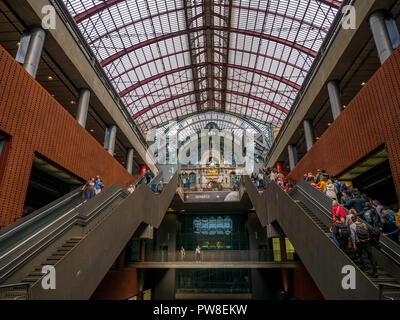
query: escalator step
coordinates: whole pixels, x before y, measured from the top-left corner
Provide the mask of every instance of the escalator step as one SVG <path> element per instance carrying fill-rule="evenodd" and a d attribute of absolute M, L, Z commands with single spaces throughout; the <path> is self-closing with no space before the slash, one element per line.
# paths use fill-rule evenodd
<path fill-rule="evenodd" d="M 29 283 L 34 283 L 40 280 L 42 278 L 40 277 L 26 277 L 28 278 L 24 278 L 22 281 L 22 282 Z"/>
<path fill-rule="evenodd" d="M 71 248 L 71 250 L 74 246 L 75 248 L 75 244 L 70 243 L 66 243 L 65 245 L 64 243 L 62 247 L 65 248 Z"/>
<path fill-rule="evenodd" d="M 40 277 L 44 276 L 44 274 L 38 271 L 37 272 L 33 272 L 28 275 L 28 277 Z"/>
<path fill-rule="evenodd" d="M 53 256 L 49 257 L 46 261 L 50 261 L 51 262 L 55 261 L 56 262 L 60 260 L 61 260 L 62 256 Z"/>
<path fill-rule="evenodd" d="M 55 254 L 54 252 L 52 256 L 57 256 L 61 257 L 65 256 L 67 252 L 56 252 Z"/>

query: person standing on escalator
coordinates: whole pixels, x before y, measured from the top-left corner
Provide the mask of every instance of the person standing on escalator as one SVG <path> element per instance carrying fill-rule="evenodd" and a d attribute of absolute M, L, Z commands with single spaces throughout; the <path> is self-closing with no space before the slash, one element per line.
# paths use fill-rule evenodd
<path fill-rule="evenodd" d="M 350 226 L 352 244 L 357 253 L 359 261 L 361 265 L 361 270 L 365 271 L 367 267 L 363 257 L 364 250 L 366 252 L 371 265 L 372 271 L 371 276 L 376 279 L 377 275 L 377 269 L 376 264 L 373 257 L 372 252 L 370 240 L 370 233 L 366 225 L 360 221 L 360 219 L 356 216 L 352 216 L 352 223 Z"/>
<path fill-rule="evenodd" d="M 90 178 L 82 188 L 81 190 L 83 191 L 86 190 L 86 199 L 89 200 L 95 196 L 95 190 L 96 186 L 95 185 L 95 180 L 93 176 L 92 178 Z"/>
<path fill-rule="evenodd" d="M 146 184 L 149 184 L 151 180 L 152 176 L 149 170 L 146 170 L 145 176 L 146 182 Z"/>

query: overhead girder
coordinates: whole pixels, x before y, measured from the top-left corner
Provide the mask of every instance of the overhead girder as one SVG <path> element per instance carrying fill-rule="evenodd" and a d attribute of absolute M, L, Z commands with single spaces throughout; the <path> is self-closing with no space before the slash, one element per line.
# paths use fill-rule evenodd
<path fill-rule="evenodd" d="M 239 52 L 241 53 L 252 54 L 257 55 L 264 58 L 279 62 L 299 70 L 306 73 L 308 72 L 308 70 L 304 69 L 297 65 L 291 63 L 285 60 L 282 60 L 276 57 L 275 57 L 260 53 L 257 54 L 256 52 L 237 48 L 229 48 L 229 51 Z M 190 48 L 177 52 L 175 52 L 159 57 L 153 59 L 142 63 L 135 66 L 134 68 L 130 68 L 123 72 L 117 75 L 110 79 L 113 81 L 121 76 L 146 65 L 157 61 L 163 59 L 171 57 L 178 54 L 183 54 L 188 52 L 192 52 Z M 216 49 L 224 49 L 224 47 L 216 46 L 213 47 Z M 200 53 L 204 53 L 204 50 L 203 52 Z"/>
<path fill-rule="evenodd" d="M 133 101 L 126 105 L 127 108 L 141 100 L 158 92 L 166 90 L 166 87 L 162 87 L 154 91 L 149 92 L 137 99 Z M 294 101 L 294 98 L 288 96 L 282 93 L 278 90 L 274 90 L 270 88 L 264 87 L 253 83 L 253 86 L 257 87 L 262 88 L 262 89 L 275 94 L 275 93 L 293 101 Z M 244 84 L 250 85 L 251 83 L 247 81 L 237 79 L 229 78 L 226 80 L 233 82 L 238 82 Z M 192 82 L 191 78 L 190 80 L 186 80 L 181 82 L 175 83 L 169 86 L 168 88 L 170 88 Z M 206 78 L 204 77 L 199 79 L 199 83 L 205 80 Z"/>
<path fill-rule="evenodd" d="M 142 80 L 120 92 L 119 95 L 122 97 L 131 91 L 136 89 L 145 84 L 149 83 L 153 81 L 161 78 L 167 75 L 186 70 L 190 69 L 195 66 L 188 65 L 174 69 L 168 71 L 163 73 L 154 75 L 146 79 Z M 227 64 L 228 68 L 239 69 L 245 71 L 252 72 L 256 72 L 261 75 L 278 81 L 286 84 L 291 87 L 295 88 L 296 90 L 300 90 L 300 86 L 296 83 L 273 74 L 271 74 L 265 71 L 258 70 L 251 68 L 239 65 Z M 201 67 L 207 65 L 207 63 L 201 63 L 196 65 L 196 67 Z M 214 62 L 213 65 L 219 66 L 223 66 L 223 64 L 219 62 Z"/>
<path fill-rule="evenodd" d="M 196 106 L 197 110 L 200 111 L 201 107 L 201 98 L 199 92 L 199 82 L 200 82 L 197 68 L 195 67 L 196 63 L 196 58 L 194 55 L 191 38 L 192 34 L 193 33 L 187 33 L 188 43 L 188 49 L 190 56 L 190 61 L 192 68 L 192 79 L 194 88 L 196 93 L 195 92 Z M 189 29 L 191 24 L 190 19 L 190 14 L 187 7 L 187 1 L 183 0 L 184 6 L 185 21 L 186 25 L 186 29 Z"/>
<path fill-rule="evenodd" d="M 228 84 L 228 70 L 230 43 L 231 33 L 228 31 L 232 29 L 231 28 L 232 12 L 233 0 L 226 0 L 229 1 L 227 13 L 227 17 L 226 17 L 225 21 L 227 25 L 227 40 L 226 47 L 222 49 L 225 51 L 225 55 L 223 63 L 222 78 L 222 84 L 221 105 L 221 110 L 225 112 L 226 106 L 226 98 L 227 94 L 226 91 Z"/>
<path fill-rule="evenodd" d="M 185 97 L 189 95 L 193 95 L 195 91 L 191 91 L 170 97 L 169 97 L 156 103 L 144 108 L 132 116 L 133 119 L 137 119 L 138 117 L 159 106 L 174 100 Z M 288 110 L 275 103 L 259 97 L 251 95 L 250 93 L 246 93 L 235 91 L 230 90 L 226 90 L 227 94 L 231 94 L 240 96 L 244 97 L 263 103 L 281 111 L 286 114 L 288 113 Z M 253 107 L 247 106 L 247 107 L 261 112 L 266 113 L 265 111 Z M 222 91 L 222 89 L 215 88 L 214 91 Z M 204 90 L 199 90 L 202 92 L 206 91 L 206 89 L 202 89 Z M 272 116 L 271 114 L 267 113 L 268 114 Z"/>
<path fill-rule="evenodd" d="M 259 131 L 261 131 L 261 129 L 253 123 L 257 123 L 266 127 L 271 126 L 267 123 L 265 123 L 261 120 L 250 117 L 243 117 L 245 116 L 234 112 L 227 111 L 223 112 L 218 110 L 213 111 L 209 111 L 205 110 L 206 111 L 195 112 L 184 115 L 172 120 L 168 120 L 162 123 L 155 126 L 154 128 L 161 128 L 163 127 L 172 121 L 176 121 L 178 123 L 188 118 L 193 117 L 197 115 L 206 113 L 210 112 L 219 113 L 223 115 L 226 115 L 233 116 L 247 123 L 253 127 L 254 127 Z M 189 103 L 189 104 L 184 105 L 181 107 L 187 107 L 185 106 L 193 105 L 193 103 Z M 162 114 L 169 112 L 170 111 L 164 111 Z M 144 123 L 143 121 L 142 123 L 138 125 L 140 125 Z"/>
<path fill-rule="evenodd" d="M 250 7 L 245 7 L 238 5 L 232 5 L 232 9 L 246 10 L 254 12 L 259 12 L 264 13 L 270 15 L 274 15 L 303 24 L 320 31 L 326 33 L 329 31 L 321 27 L 322 26 L 314 25 L 313 23 L 298 19 L 297 18 L 285 15 L 272 11 L 267 11 L 256 8 Z M 120 26 L 108 32 L 101 36 L 90 41 L 89 44 L 92 44 L 97 41 L 107 36 L 112 33 L 117 32 L 120 30 L 135 24 L 146 20 L 150 20 L 160 16 L 167 15 L 178 12 L 184 10 L 184 8 L 178 8 L 166 11 L 142 18 Z M 101 4 L 101 10 L 97 11 L 89 8 L 90 15 L 85 15 L 86 12 L 79 14 L 74 18 L 77 24 L 106 8 L 105 4 Z M 193 8 L 200 7 L 203 5 L 194 5 L 187 8 Z M 213 5 L 222 7 L 227 5 L 219 4 L 216 3 Z M 125 0 L 113 0 L 119 2 Z M 83 19 L 80 17 L 86 17 Z"/>
<path fill-rule="evenodd" d="M 312 57 L 316 57 L 317 53 L 311 49 L 291 41 L 267 34 L 260 33 L 255 31 L 232 28 L 229 29 L 217 26 L 212 26 L 207 29 L 209 29 L 220 31 L 227 31 L 260 38 L 282 44 L 290 47 L 300 51 Z M 189 32 L 201 31 L 206 29 L 205 27 L 197 27 L 189 30 L 182 30 L 166 34 L 141 42 L 137 44 L 124 49 L 110 56 L 101 62 L 101 64 L 103 67 L 120 58 L 125 55 L 138 49 L 160 41 L 183 35 Z"/>

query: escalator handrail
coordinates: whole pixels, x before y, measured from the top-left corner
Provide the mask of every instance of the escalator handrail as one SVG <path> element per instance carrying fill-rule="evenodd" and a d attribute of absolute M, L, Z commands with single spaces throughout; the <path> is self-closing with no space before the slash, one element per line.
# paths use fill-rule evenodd
<path fill-rule="evenodd" d="M 45 217 L 49 214 L 54 210 L 58 208 L 72 199 L 82 195 L 84 191 L 82 191 L 82 185 L 67 194 L 55 200 L 49 204 L 20 219 L 14 223 L 0 230 L 0 242 L 12 236 L 17 232 L 24 228 L 30 226 L 37 221 Z M 144 179 L 144 175 L 142 175 L 132 184 L 141 184 Z"/>
<path fill-rule="evenodd" d="M 53 211 L 63 205 L 75 198 L 83 193 L 80 187 L 76 189 L 56 200 L 45 206 L 22 218 L 16 222 L 0 230 L 0 242 L 12 236 L 18 232 L 22 229 L 27 227 L 33 224 L 37 221 L 45 217 Z"/>
<path fill-rule="evenodd" d="M 309 234 L 315 235 L 314 240 L 318 239 L 317 244 L 322 240 L 325 244 L 330 243 L 330 248 L 334 251 L 329 251 L 327 255 L 336 257 L 338 262 L 336 265 L 353 265 L 356 270 L 359 285 L 369 290 L 363 291 L 361 296 L 365 295 L 374 299 L 378 298 L 378 291 L 375 298 L 375 291 L 377 288 L 374 284 L 353 262 L 339 247 L 335 245 L 330 237 L 327 237 L 326 233 L 290 195 L 289 193 L 284 191 L 276 182 L 270 182 L 261 196 L 251 180 L 247 175 L 245 180 L 246 190 L 251 193 L 249 195 L 255 207 L 257 205 L 253 201 L 262 201 L 259 205 L 260 210 L 255 209 L 257 214 L 264 227 L 268 224 L 272 223 L 276 220 L 284 229 L 286 225 L 290 225 L 290 219 L 283 219 L 280 213 L 281 210 L 285 216 L 287 212 L 285 207 L 295 206 L 299 213 L 301 212 L 304 216 L 308 218 L 314 230 L 319 230 L 319 236 L 313 232 Z M 351 291 L 341 290 L 346 296 L 358 298 L 354 294 L 359 291 Z M 335 299 L 342 299 L 337 292 L 331 291 L 333 288 L 326 287 L 327 292 L 334 295 Z M 308 258 L 311 263 L 314 259 L 311 254 L 304 251 L 303 259 Z M 307 237 L 299 237 L 298 241 L 306 242 Z M 325 282 L 324 277 L 318 276 L 318 281 Z M 290 231 L 283 229 L 284 233 Z M 297 220 L 299 215 L 295 215 Z M 262 223 L 263 219 L 267 222 Z M 323 261 L 329 261 L 329 258 Z M 298 247 L 299 254 L 301 252 Z M 266 219 L 263 218 L 266 214 Z M 291 232 L 298 232 L 299 230 Z"/>
<path fill-rule="evenodd" d="M 10 274 L 13 270 L 17 268 L 26 261 L 34 254 L 40 251 L 46 247 L 55 239 L 75 224 L 87 225 L 93 220 L 97 218 L 102 211 L 106 207 L 122 194 L 128 196 L 129 194 L 127 190 L 117 183 L 115 183 L 100 194 L 104 195 L 104 192 L 110 193 L 105 200 L 91 206 L 94 202 L 87 202 L 85 205 L 85 210 L 81 210 L 82 201 L 74 208 L 72 208 L 62 217 L 66 219 L 59 224 L 52 226 L 55 221 L 50 221 L 32 234 L 29 241 L 25 245 L 25 249 L 15 256 L 15 247 L 11 249 L 5 254 L 1 260 L 0 267 L 1 272 L 0 277 L 0 281 Z M 0 242 L 5 240 L 27 227 L 33 224 L 50 213 L 55 209 L 59 207 L 64 203 L 82 194 L 81 187 L 33 213 L 34 216 L 27 216 L 22 223 L 16 223 L 8 227 L 6 231 L 0 239 Z M 144 174 L 134 182 L 141 185 L 144 180 Z M 152 181 L 163 175 L 161 171 Z M 42 232 L 50 227 L 46 234 L 41 235 Z M 93 199 L 99 199 L 99 195 Z M 145 183 L 144 187 L 148 187 Z"/>
<path fill-rule="evenodd" d="M 321 211 L 331 219 L 332 215 L 331 206 L 332 200 L 328 197 L 322 192 L 312 186 L 308 183 L 301 179 L 296 186 L 306 197 L 321 209 Z M 387 249 L 381 251 L 386 255 L 393 261 L 400 266 L 400 246 L 386 237 L 381 237 L 379 242 L 382 248 Z M 366 221 L 360 218 L 368 227 L 371 227 Z M 329 203 L 330 209 L 327 205 L 323 205 L 324 202 Z M 347 209 L 344 210 L 348 213 Z"/>

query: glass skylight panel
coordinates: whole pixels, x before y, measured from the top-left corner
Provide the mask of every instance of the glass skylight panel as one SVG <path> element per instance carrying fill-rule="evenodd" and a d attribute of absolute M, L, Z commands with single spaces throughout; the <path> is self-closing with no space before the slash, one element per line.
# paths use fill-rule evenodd
<path fill-rule="evenodd" d="M 210 89 L 214 101 L 213 108 L 222 109 L 222 88 L 227 88 L 225 111 L 252 117 L 259 128 L 263 122 L 277 124 L 284 120 L 337 12 L 338 8 L 318 0 L 286 0 L 272 1 L 238 0 L 233 2 L 230 20 L 231 29 L 227 28 L 227 20 L 230 13 L 228 4 L 212 1 L 212 42 L 215 51 L 210 61 L 207 52 L 203 5 L 187 3 L 186 16 L 184 3 L 180 0 L 139 0 L 135 1 L 63 0 L 67 8 L 76 21 L 82 33 L 125 103 L 128 110 L 141 128 L 148 128 L 169 120 L 209 108 Z M 229 121 L 234 121 L 229 117 L 221 118 L 220 114 L 207 112 L 208 117 L 219 118 L 222 126 L 230 127 Z M 213 63 L 212 88 L 208 85 L 207 63 Z M 193 18 L 187 31 L 186 17 Z M 200 90 L 197 102 L 195 87 Z M 227 73 L 227 80 L 223 79 L 225 69 Z M 229 38 L 229 49 L 225 46 Z M 193 81 L 199 81 L 196 87 Z"/>

